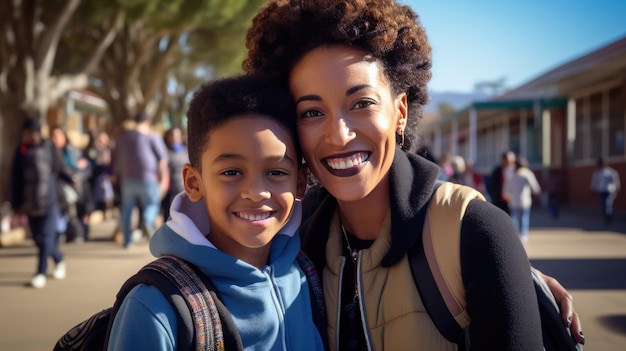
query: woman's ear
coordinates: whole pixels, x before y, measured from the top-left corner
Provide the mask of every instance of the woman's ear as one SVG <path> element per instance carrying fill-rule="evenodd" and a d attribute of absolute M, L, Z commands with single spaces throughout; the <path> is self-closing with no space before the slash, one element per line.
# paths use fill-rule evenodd
<path fill-rule="evenodd" d="M 408 116 L 408 110 L 407 93 L 402 93 L 397 96 L 396 101 L 397 108 L 398 114 L 397 129 L 405 130 L 407 122 Z"/>
<path fill-rule="evenodd" d="M 184 189 L 189 199 L 193 202 L 198 202 L 204 198 L 200 172 L 193 167 L 188 163 L 184 165 L 183 170 Z"/>
<path fill-rule="evenodd" d="M 301 199 L 303 199 L 305 194 L 308 182 L 308 176 L 307 178 L 308 170 L 308 165 L 304 164 L 299 168 L 298 172 L 297 183 L 296 198 Z"/>

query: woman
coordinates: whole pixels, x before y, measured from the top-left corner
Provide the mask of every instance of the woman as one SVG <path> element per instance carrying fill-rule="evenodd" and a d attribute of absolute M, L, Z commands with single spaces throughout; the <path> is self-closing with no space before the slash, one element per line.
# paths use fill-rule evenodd
<path fill-rule="evenodd" d="M 91 169 L 87 160 L 83 157 L 80 150 L 70 143 L 66 132 L 61 126 L 57 125 L 51 128 L 50 133 L 50 138 L 53 144 L 61 151 L 67 172 L 71 173 L 75 183 L 75 189 L 77 197 L 76 201 L 66 201 L 66 205 L 65 212 L 69 219 L 66 234 L 66 241 L 80 243 L 89 238 L 89 216 L 93 210 L 93 206 L 91 198 L 91 189 L 89 188 L 88 179 L 91 173 Z"/>
<path fill-rule="evenodd" d="M 175 196 L 184 190 L 184 184 L 182 175 L 184 165 L 189 162 L 187 149 L 182 138 L 182 131 L 177 127 L 172 127 L 165 132 L 164 137 L 164 142 L 167 148 L 168 160 L 168 167 L 170 180 L 169 187 L 161 202 L 161 210 L 163 221 L 167 221 L 169 217 L 171 203 Z"/>
<path fill-rule="evenodd" d="M 532 196 L 541 194 L 541 188 L 533 172 L 528 167 L 528 161 L 522 157 L 518 157 L 516 163 L 516 168 L 514 172 L 505 182 L 503 188 L 503 193 L 509 204 L 510 211 L 510 215 L 514 223 L 521 240 L 524 243 L 528 242 L 528 238 L 530 219 L 530 213 L 532 205 Z"/>
<path fill-rule="evenodd" d="M 301 146 L 307 165 L 324 188 L 311 195 L 322 199 L 318 206 L 302 226 L 303 245 L 322 273 L 328 314 L 330 344 L 333 349 L 396 349 L 453 350 L 457 347 L 440 335 L 425 311 L 407 264 L 407 251 L 418 238 L 427 202 L 438 174 L 438 166 L 414 154 L 417 128 L 427 96 L 427 83 L 430 78 L 431 48 L 413 10 L 391 0 L 369 1 L 299 1 L 277 0 L 264 6 L 254 20 L 247 38 L 248 56 L 244 62 L 245 72 L 256 74 L 268 74 L 289 87 L 297 106 L 297 122 Z M 473 319 L 469 333 L 472 349 L 525 350 L 542 348 L 538 313 L 525 307 L 536 302 L 527 257 L 508 216 L 487 202 L 472 201 L 462 222 L 461 255 L 468 310 Z M 568 317 L 572 306 L 564 299 Z M 561 297 L 568 295 L 561 289 Z"/>

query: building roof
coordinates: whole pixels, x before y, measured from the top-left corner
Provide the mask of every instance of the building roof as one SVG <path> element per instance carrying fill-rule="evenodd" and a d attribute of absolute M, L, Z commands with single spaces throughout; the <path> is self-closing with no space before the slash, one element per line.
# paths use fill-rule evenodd
<path fill-rule="evenodd" d="M 437 120 L 433 120 L 432 124 L 422 125 L 423 131 L 428 131 L 432 125 L 441 125 L 457 119 L 467 118 L 472 108 L 492 114 L 496 110 L 508 110 L 531 109 L 538 103 L 542 108 L 565 106 L 568 98 L 574 92 L 618 79 L 626 78 L 626 36 L 616 41 L 555 68 L 528 82 L 502 95 L 487 101 L 474 101 L 466 107 L 449 115 L 442 116 Z"/>

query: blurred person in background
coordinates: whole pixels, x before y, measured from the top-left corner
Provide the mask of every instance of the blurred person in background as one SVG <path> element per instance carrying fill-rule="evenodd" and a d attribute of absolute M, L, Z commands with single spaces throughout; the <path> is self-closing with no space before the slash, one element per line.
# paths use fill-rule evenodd
<path fill-rule="evenodd" d="M 552 218 L 557 219 L 560 213 L 560 207 L 562 183 L 562 178 L 559 170 L 551 170 L 545 182 L 544 188 L 547 198 L 547 207 L 550 214 Z"/>
<path fill-rule="evenodd" d="M 507 200 L 511 217 L 520 236 L 520 240 L 524 243 L 528 242 L 528 238 L 530 219 L 530 215 L 532 204 L 532 196 L 541 194 L 541 188 L 533 172 L 528 166 L 528 161 L 522 157 L 518 157 L 515 166 L 515 170 L 511 176 L 507 177 L 504 183 L 502 196 Z"/>
<path fill-rule="evenodd" d="M 88 181 L 91 171 L 88 161 L 82 155 L 81 150 L 73 145 L 69 140 L 67 134 L 63 128 L 57 125 L 52 127 L 50 131 L 50 138 L 55 147 L 60 150 L 66 169 L 72 176 L 74 180 L 74 187 L 77 197 L 74 202 L 69 199 L 75 195 L 65 192 L 66 205 L 64 211 L 68 219 L 67 223 L 66 238 L 67 242 L 75 242 L 79 243 L 89 238 L 89 217 L 93 209 L 90 187 Z M 66 192 L 72 190 L 65 188 Z"/>
<path fill-rule="evenodd" d="M 473 188 L 479 191 L 484 194 L 485 190 L 484 184 L 482 176 L 474 171 L 473 167 L 471 162 L 466 162 L 462 156 L 457 155 L 452 158 L 452 163 L 453 174 L 449 181 L 456 183 L 465 185 Z"/>
<path fill-rule="evenodd" d="M 167 151 L 162 138 L 151 132 L 151 122 L 145 112 L 139 112 L 135 117 L 135 128 L 125 131 L 116 138 L 114 152 L 115 174 L 119 177 L 121 198 L 121 222 L 124 239 L 124 247 L 129 248 L 133 245 L 132 226 L 132 213 L 135 208 L 139 207 L 144 231 L 149 237 L 154 231 L 155 221 L 160 209 L 161 198 L 165 193 L 169 184 L 169 172 L 167 162 Z"/>
<path fill-rule="evenodd" d="M 605 223 L 610 224 L 612 220 L 613 212 L 613 203 L 621 187 L 620 178 L 618 172 L 607 164 L 604 158 L 597 158 L 597 167 L 592 176 L 591 183 L 591 191 L 599 196 L 603 217 L 604 215 Z"/>
<path fill-rule="evenodd" d="M 103 131 L 90 134 L 90 141 L 84 151 L 84 156 L 88 161 L 90 165 L 91 171 L 89 182 L 92 194 L 93 206 L 94 210 L 101 211 L 106 220 L 108 211 L 113 204 L 114 196 L 114 191 L 111 178 L 112 172 L 112 151 L 110 145 L 110 140 L 109 136 L 106 132 Z"/>
<path fill-rule="evenodd" d="M 487 190 L 492 203 L 504 211 L 510 214 L 509 206 L 506 198 L 503 197 L 503 187 L 506 179 L 512 175 L 515 169 L 516 160 L 516 156 L 514 152 L 509 150 L 501 154 L 501 161 L 499 165 L 494 168 L 490 175 Z"/>
<path fill-rule="evenodd" d="M 182 132 L 180 128 L 174 127 L 166 131 L 164 135 L 164 139 L 167 149 L 168 167 L 170 180 L 169 187 L 166 192 L 161 203 L 161 209 L 163 221 L 168 221 L 170 206 L 173 199 L 177 194 L 184 191 L 184 185 L 182 173 L 184 165 L 189 162 L 187 149 L 184 143 L 183 144 Z"/>
<path fill-rule="evenodd" d="M 38 263 L 36 272 L 30 283 L 33 288 L 44 288 L 47 282 L 48 259 L 52 258 L 55 264 L 52 276 L 56 279 L 64 279 L 66 275 L 66 265 L 58 244 L 57 223 L 61 215 L 59 206 L 60 198 L 57 179 L 68 184 L 73 182 L 72 176 L 65 171 L 61 153 L 48 140 L 44 139 L 41 133 L 41 122 L 38 117 L 30 116 L 25 121 L 22 127 L 22 141 L 15 151 L 12 164 L 10 185 L 11 195 L 11 204 L 14 212 L 18 214 L 27 214 L 29 229 L 38 249 Z"/>

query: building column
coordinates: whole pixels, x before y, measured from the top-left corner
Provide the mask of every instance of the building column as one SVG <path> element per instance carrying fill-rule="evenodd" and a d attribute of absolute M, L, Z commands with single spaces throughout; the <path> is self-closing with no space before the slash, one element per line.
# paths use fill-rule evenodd
<path fill-rule="evenodd" d="M 454 156 L 458 154 L 458 128 L 459 130 L 458 123 L 459 125 L 457 118 L 452 121 L 451 129 L 450 150 L 450 154 Z"/>
<path fill-rule="evenodd" d="M 567 105 L 566 128 L 567 132 L 566 139 L 566 150 L 567 158 L 571 160 L 574 155 L 574 147 L 576 139 L 576 102 L 574 98 L 569 98 Z"/>
<path fill-rule="evenodd" d="M 477 143 L 478 139 L 477 132 L 477 111 L 475 107 L 472 107 L 469 112 L 469 148 L 467 157 L 466 162 L 470 162 L 474 164 L 477 158 Z"/>

